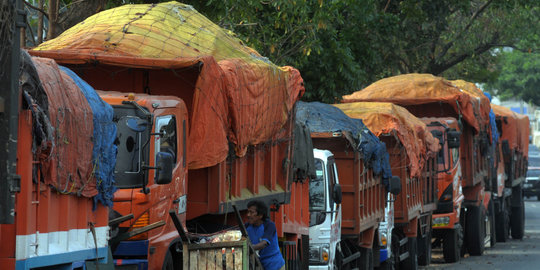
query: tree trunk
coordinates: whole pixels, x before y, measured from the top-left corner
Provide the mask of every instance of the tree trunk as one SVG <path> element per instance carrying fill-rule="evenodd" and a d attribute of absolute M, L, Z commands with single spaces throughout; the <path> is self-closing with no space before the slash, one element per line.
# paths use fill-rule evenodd
<path fill-rule="evenodd" d="M 22 48 L 26 47 L 26 27 L 21 27 L 20 30 L 20 47 Z M 24 0 L 20 0 L 21 4 L 21 7 L 24 7 L 25 5 Z"/>
<path fill-rule="evenodd" d="M 57 27 L 58 29 L 57 21 L 58 23 L 58 16 L 59 0 L 49 0 L 49 7 L 48 11 L 49 17 L 49 26 L 47 34 L 47 40 L 49 40 L 55 38 L 58 34 Z"/>
<path fill-rule="evenodd" d="M 43 41 L 43 14 L 40 12 L 38 12 L 38 16 L 37 35 L 37 44 L 41 44 Z M 44 6 L 44 0 L 39 0 L 38 3 L 38 8 L 41 10 L 43 10 Z"/>

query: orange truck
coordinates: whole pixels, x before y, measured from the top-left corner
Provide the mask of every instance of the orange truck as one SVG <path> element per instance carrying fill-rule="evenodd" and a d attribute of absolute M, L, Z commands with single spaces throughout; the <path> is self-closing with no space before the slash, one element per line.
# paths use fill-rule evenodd
<path fill-rule="evenodd" d="M 457 245 L 442 244 L 448 247 L 447 252 L 450 256 L 446 256 L 449 261 L 457 260 L 457 254 L 462 254 L 466 251 L 472 255 L 482 255 L 486 242 L 494 243 L 494 214 L 491 188 L 489 158 L 495 153 L 489 149 L 492 143 L 489 113 L 489 99 L 482 94 L 473 94 L 469 91 L 464 90 L 447 80 L 427 74 L 407 74 L 388 78 L 376 82 L 362 90 L 343 97 L 344 102 L 366 101 L 389 102 L 403 106 L 416 117 L 433 117 L 440 118 L 451 117 L 457 119 L 461 131 L 459 152 L 462 181 L 462 188 L 465 199 L 459 210 L 461 213 L 459 223 L 450 224 L 450 218 L 437 219 L 433 226 L 442 228 L 446 227 L 443 234 L 437 233 L 438 243 L 442 242 L 446 233 L 458 235 Z M 452 198 L 453 202 L 458 202 L 457 198 Z M 454 241 L 453 237 L 446 241 Z M 451 195 L 459 196 L 458 192 Z"/>
<path fill-rule="evenodd" d="M 18 179 L 14 195 L 15 203 L 11 213 L 13 221 L 0 223 L 0 263 L 4 269 L 64 268 L 69 269 L 94 265 L 108 262 L 109 247 L 108 206 L 112 205 L 111 197 L 114 192 L 113 167 L 108 164 L 114 164 L 115 146 L 111 138 L 116 133 L 112 118 L 112 108 L 101 100 L 94 90 L 81 84 L 80 78 L 72 76 L 50 59 L 32 58 L 26 53 L 22 52 L 20 81 L 22 86 L 16 91 L 18 99 L 14 102 L 20 106 L 16 118 L 18 118 L 17 135 L 13 140 L 17 142 L 15 167 Z"/>
<path fill-rule="evenodd" d="M 359 119 L 351 119 L 337 108 L 331 105 L 315 102 L 309 103 L 297 102 L 297 121 L 304 123 L 310 130 L 314 148 L 331 154 L 326 156 L 322 154 L 316 156 L 316 164 L 327 164 L 317 169 L 319 181 L 312 182 L 311 202 L 310 207 L 311 216 L 310 231 L 310 269 L 339 269 L 350 268 L 369 269 L 378 264 L 381 252 L 385 254 L 388 241 L 386 232 L 380 232 L 380 223 L 385 221 L 386 207 L 389 202 L 387 193 L 399 194 L 401 181 L 393 177 L 385 146 Z M 329 176 L 324 178 L 328 170 Z"/>
<path fill-rule="evenodd" d="M 115 171 L 119 190 L 115 193 L 112 219 L 123 221 L 113 228 L 111 244 L 117 265 L 130 263 L 151 269 L 174 268 L 182 264 L 182 242 L 167 212 L 173 208 L 188 236 L 200 236 L 225 229 L 236 223 L 232 216 L 234 204 L 243 215 L 248 202 L 255 199 L 264 201 L 275 210 L 271 215 L 277 223 L 278 235 L 287 249 L 298 251 L 285 254 L 288 262 L 306 261 L 308 225 L 308 213 L 282 206 L 291 202 L 307 204 L 307 181 L 297 181 L 292 163 L 294 146 L 294 105 L 304 92 L 303 81 L 296 69 L 289 67 L 278 67 L 201 15 L 190 6 L 174 2 L 151 5 L 128 5 L 104 11 L 69 29 L 57 38 L 44 43 L 30 52 L 34 55 L 52 58 L 71 69 L 96 89 L 103 90 L 99 93 L 115 110 L 114 120 L 119 128 L 119 157 L 125 161 L 117 163 Z M 170 172 L 172 182 L 165 181 Z M 124 221 L 132 213 L 133 219 Z M 167 170 L 158 173 L 159 168 Z"/>
<path fill-rule="evenodd" d="M 530 125 L 528 116 L 516 113 L 505 107 L 492 104 L 491 106 L 496 116 L 496 123 L 498 131 L 500 134 L 500 142 L 497 147 L 498 175 L 497 179 L 499 188 L 497 195 L 499 199 L 495 204 L 495 208 L 497 212 L 496 219 L 496 231 L 497 241 L 504 242 L 508 240 L 509 234 L 515 239 L 522 239 L 524 235 L 524 225 L 525 221 L 524 212 L 524 202 L 522 196 L 524 180 L 527 174 L 528 160 L 529 129 Z"/>
<path fill-rule="evenodd" d="M 402 191 L 394 200 L 394 228 L 391 235 L 392 251 L 392 256 L 382 264 L 383 268 L 417 269 L 418 264 L 425 265 L 430 264 L 431 254 L 432 216 L 437 204 L 437 177 L 436 158 L 440 148 L 439 141 L 434 138 L 425 124 L 402 107 L 390 103 L 370 102 L 351 102 L 353 103 L 339 104 L 335 105 L 351 118 L 362 119 L 366 126 L 385 143 L 389 156 L 392 175 L 397 176 L 401 179 Z"/>
<path fill-rule="evenodd" d="M 456 262 L 461 258 L 460 250 L 463 240 L 463 233 L 461 229 L 462 220 L 461 210 L 464 199 L 462 188 L 462 180 L 460 160 L 459 155 L 460 135 L 460 129 L 458 122 L 455 118 L 434 118 L 428 117 L 421 119 L 427 126 L 434 137 L 438 139 L 441 146 L 441 149 L 437 158 L 438 184 L 438 199 L 437 208 L 434 212 L 433 217 L 433 237 L 438 241 L 442 241 L 443 249 L 443 256 L 446 262 Z"/>

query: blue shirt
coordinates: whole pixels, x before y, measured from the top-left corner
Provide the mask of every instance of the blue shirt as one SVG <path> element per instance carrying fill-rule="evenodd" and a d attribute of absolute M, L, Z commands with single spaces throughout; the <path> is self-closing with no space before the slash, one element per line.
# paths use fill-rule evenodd
<path fill-rule="evenodd" d="M 265 270 L 277 270 L 281 268 L 285 263 L 280 251 L 279 248 L 276 229 L 275 223 L 268 219 L 259 226 L 257 226 L 247 223 L 246 225 L 246 229 L 249 237 L 253 245 L 257 244 L 264 240 L 269 244 L 264 248 L 259 251 L 259 257 L 262 264 Z"/>

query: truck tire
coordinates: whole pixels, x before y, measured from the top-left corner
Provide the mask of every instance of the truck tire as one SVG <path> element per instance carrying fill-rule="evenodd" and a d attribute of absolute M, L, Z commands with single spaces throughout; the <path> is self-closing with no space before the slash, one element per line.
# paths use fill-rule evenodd
<path fill-rule="evenodd" d="M 524 227 L 525 219 L 524 221 L 525 216 L 524 211 L 524 204 L 522 201 L 522 205 L 519 207 L 512 207 L 511 220 L 510 225 L 511 223 L 511 235 L 513 239 L 517 239 L 521 240 L 524 236 Z"/>
<path fill-rule="evenodd" d="M 489 204 L 488 207 L 488 212 L 489 218 L 488 216 L 489 227 L 485 227 L 488 228 L 489 228 L 490 246 L 490 248 L 493 248 L 495 245 L 497 241 L 496 240 L 496 236 L 495 217 L 495 212 L 493 199 L 491 199 Z"/>
<path fill-rule="evenodd" d="M 342 267 L 343 255 L 340 247 L 341 243 L 338 243 L 335 250 L 335 257 L 332 270 L 335 270 L 342 269 Z"/>
<path fill-rule="evenodd" d="M 461 252 L 463 245 L 463 229 L 460 224 L 456 224 L 453 229 L 445 230 L 443 238 L 443 256 L 446 263 L 453 263 L 459 261 L 461 256 Z"/>
<path fill-rule="evenodd" d="M 162 270 L 173 270 L 175 269 L 172 254 L 170 250 L 167 250 L 167 252 L 165 256 L 162 268 Z"/>
<path fill-rule="evenodd" d="M 485 247 L 485 238 L 486 234 L 485 229 L 485 218 L 486 212 L 483 206 L 472 206 L 467 210 L 466 233 L 467 236 L 466 241 L 467 245 L 467 249 L 470 255 L 475 256 L 479 256 L 483 254 Z"/>
<path fill-rule="evenodd" d="M 496 238 L 498 242 L 505 242 L 508 240 L 509 236 L 510 217 L 510 213 L 506 199 L 501 199 L 501 208 L 499 212 L 496 216 Z"/>
<path fill-rule="evenodd" d="M 431 263 L 432 249 L 431 241 L 432 237 L 432 232 L 430 229 L 429 231 L 423 238 L 419 233 L 418 246 L 419 244 L 418 264 L 422 266 L 426 266 L 430 264 Z"/>
<path fill-rule="evenodd" d="M 373 254 L 373 249 L 369 248 L 360 248 L 361 256 L 359 260 L 359 269 L 365 269 L 370 270 L 374 269 L 374 264 L 373 259 L 374 261 Z"/>
<path fill-rule="evenodd" d="M 407 248 L 410 256 L 400 263 L 400 269 L 409 270 L 417 270 L 418 268 L 418 258 L 417 253 L 418 249 L 417 242 L 417 238 L 415 237 L 409 237 L 408 239 Z"/>

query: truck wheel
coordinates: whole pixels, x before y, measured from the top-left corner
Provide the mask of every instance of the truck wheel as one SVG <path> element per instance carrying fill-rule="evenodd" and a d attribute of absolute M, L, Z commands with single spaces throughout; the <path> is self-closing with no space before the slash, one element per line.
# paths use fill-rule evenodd
<path fill-rule="evenodd" d="M 508 203 L 507 205 L 506 199 L 501 199 L 501 207 L 500 211 L 496 217 L 496 238 L 498 242 L 505 242 L 508 240 L 509 232 L 510 213 L 508 207 Z"/>
<path fill-rule="evenodd" d="M 510 223 L 511 227 L 511 235 L 513 239 L 522 239 L 524 235 L 524 224 L 525 220 L 524 219 L 525 214 L 524 211 L 524 203 L 522 202 L 520 207 L 512 207 L 512 210 Z"/>
<path fill-rule="evenodd" d="M 167 250 L 167 253 L 166 253 L 162 268 L 162 270 L 172 270 L 176 269 L 174 267 L 173 258 L 170 250 Z"/>
<path fill-rule="evenodd" d="M 445 230 L 443 238 L 443 255 L 445 262 L 449 263 L 453 263 L 459 261 L 461 256 L 461 252 L 463 244 L 463 229 L 460 224 L 456 224 L 453 229 Z"/>
<path fill-rule="evenodd" d="M 335 254 L 335 259 L 333 263 L 333 270 L 341 269 L 342 265 L 343 255 L 342 256 L 341 252 L 337 246 L 336 245 Z M 338 243 L 338 247 L 340 244 L 341 243 Z"/>
<path fill-rule="evenodd" d="M 409 253 L 409 257 L 400 263 L 400 269 L 409 270 L 417 270 L 418 268 L 418 258 L 417 253 L 418 249 L 417 244 L 417 238 L 415 237 L 411 237 L 413 238 L 408 238 L 407 248 Z"/>
<path fill-rule="evenodd" d="M 488 211 L 489 219 L 488 217 L 489 226 L 489 230 L 490 244 L 490 248 L 492 248 L 495 246 L 496 242 L 496 236 L 495 217 L 495 212 L 493 199 L 491 199 L 488 207 Z"/>
<path fill-rule="evenodd" d="M 467 212 L 466 230 L 467 238 L 467 248 L 470 255 L 475 256 L 479 256 L 483 254 L 485 247 L 485 238 L 486 234 L 485 229 L 485 211 L 482 206 L 471 206 Z"/>
<path fill-rule="evenodd" d="M 360 268 L 361 269 L 365 269 L 370 270 L 374 269 L 373 254 L 373 249 L 369 248 L 360 248 L 361 256 L 359 260 Z"/>
<path fill-rule="evenodd" d="M 430 264 L 431 263 L 432 247 L 431 243 L 432 237 L 432 232 L 433 231 L 429 230 L 425 237 L 421 238 L 419 233 L 419 240 L 418 238 L 419 244 L 418 242 L 419 246 L 418 264 L 422 266 L 426 266 Z"/>

